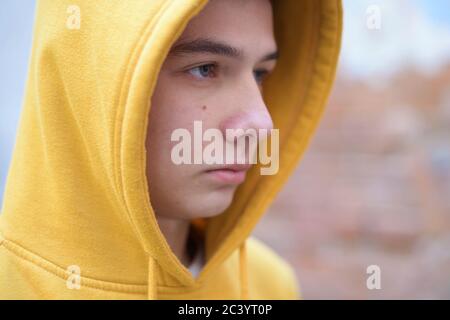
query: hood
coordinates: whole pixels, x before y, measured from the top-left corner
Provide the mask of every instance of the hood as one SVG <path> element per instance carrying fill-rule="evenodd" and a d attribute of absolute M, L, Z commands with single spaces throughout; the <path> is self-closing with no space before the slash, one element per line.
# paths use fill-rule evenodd
<path fill-rule="evenodd" d="M 341 0 L 274 0 L 275 33 L 280 54 L 276 69 L 264 85 L 264 97 L 274 121 L 275 128 L 280 129 L 280 166 L 278 175 L 262 177 L 256 167 L 249 172 L 246 182 L 239 188 L 230 207 L 220 216 L 195 222 L 205 235 L 206 265 L 197 279 L 182 265 L 170 248 L 158 226 L 149 196 L 146 174 L 146 150 L 145 145 L 151 96 L 161 67 L 169 50 L 189 22 L 206 4 L 208 0 L 137 0 L 131 1 L 109 0 L 77 0 L 81 21 L 79 31 L 67 27 L 67 17 L 77 13 L 72 1 L 39 0 L 37 4 L 33 44 L 25 95 L 0 217 L 0 230 L 2 237 L 49 261 L 63 270 L 72 265 L 80 266 L 83 281 L 94 283 L 111 283 L 121 290 L 147 291 L 149 298 L 156 298 L 156 285 L 194 286 L 213 274 L 220 264 L 240 247 L 241 272 L 245 272 L 245 241 L 303 155 L 323 113 L 334 79 L 341 41 L 342 13 Z M 242 277 L 243 296 L 246 288 L 245 273 Z"/>

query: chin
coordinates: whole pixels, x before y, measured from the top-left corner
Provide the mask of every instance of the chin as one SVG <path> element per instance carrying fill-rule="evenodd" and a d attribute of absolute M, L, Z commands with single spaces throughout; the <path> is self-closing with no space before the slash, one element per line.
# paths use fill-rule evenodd
<path fill-rule="evenodd" d="M 231 205 L 234 195 L 235 189 L 221 189 L 223 190 L 210 191 L 209 194 L 205 195 L 201 197 L 196 197 L 195 204 L 193 203 L 188 207 L 192 208 L 189 215 L 192 219 L 199 218 L 211 218 L 217 216 L 221 214 Z"/>

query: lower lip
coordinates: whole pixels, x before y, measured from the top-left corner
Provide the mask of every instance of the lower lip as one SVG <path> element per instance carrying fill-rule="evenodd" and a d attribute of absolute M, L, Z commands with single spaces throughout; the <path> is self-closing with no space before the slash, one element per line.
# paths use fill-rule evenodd
<path fill-rule="evenodd" d="M 218 170 L 208 171 L 207 173 L 211 176 L 215 178 L 217 180 L 223 183 L 230 184 L 236 184 L 236 185 L 240 184 L 244 182 L 246 177 L 246 171 L 239 171 L 227 170 L 223 169 L 225 170 Z"/>

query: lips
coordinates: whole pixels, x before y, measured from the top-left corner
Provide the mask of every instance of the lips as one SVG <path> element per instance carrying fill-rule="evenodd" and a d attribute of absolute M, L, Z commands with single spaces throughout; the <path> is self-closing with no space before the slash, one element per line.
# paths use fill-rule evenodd
<path fill-rule="evenodd" d="M 251 168 L 251 165 L 231 165 L 225 166 L 219 168 L 206 171 L 206 173 L 216 180 L 222 183 L 239 185 L 245 181 L 247 171 Z"/>

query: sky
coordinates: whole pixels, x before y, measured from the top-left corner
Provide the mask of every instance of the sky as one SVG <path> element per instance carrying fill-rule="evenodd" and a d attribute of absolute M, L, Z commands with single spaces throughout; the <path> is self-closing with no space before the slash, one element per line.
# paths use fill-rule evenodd
<path fill-rule="evenodd" d="M 410 66 L 428 74 L 436 72 L 444 64 L 450 62 L 450 1 L 444 0 L 344 0 L 346 12 L 344 41 L 341 59 L 341 70 L 355 77 L 375 81 L 382 81 L 403 68 Z M 365 11 L 372 5 L 378 6 L 381 24 L 379 29 L 367 28 L 367 19 L 375 17 L 373 10 L 368 13 Z"/>
<path fill-rule="evenodd" d="M 0 13 L 0 204 L 2 202 L 4 187 L 15 138 L 16 129 L 20 112 L 26 75 L 28 66 L 29 53 L 31 45 L 33 20 L 34 18 L 34 0 L 1 0 L 2 2 Z"/>
<path fill-rule="evenodd" d="M 382 81 L 406 66 L 411 66 L 425 73 L 432 73 L 437 71 L 442 64 L 450 62 L 450 0 L 344 0 L 345 19 L 343 48 L 341 56 L 341 71 L 351 76 L 369 81 Z M 0 13 L 0 172 L 0 204 L 2 201 L 5 181 L 14 144 L 17 125 L 20 112 L 31 44 L 35 0 L 2 0 L 2 9 Z M 367 10 L 372 5 L 379 7 L 380 29 L 368 29 L 367 20 L 372 21 L 375 16 L 372 10 L 368 15 Z"/>

